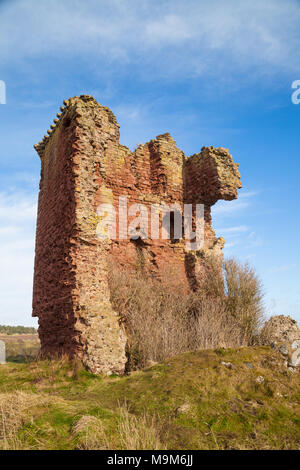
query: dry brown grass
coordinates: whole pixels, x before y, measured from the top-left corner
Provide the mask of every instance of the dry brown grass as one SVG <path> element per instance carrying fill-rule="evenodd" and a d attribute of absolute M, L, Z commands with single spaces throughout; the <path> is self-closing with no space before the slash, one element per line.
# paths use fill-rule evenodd
<path fill-rule="evenodd" d="M 109 433 L 105 428 L 101 419 L 97 417 L 89 415 L 81 416 L 74 424 L 72 428 L 72 433 L 77 442 L 77 449 L 82 450 L 107 450 L 117 448 L 128 450 L 159 450 L 165 448 L 160 439 L 161 425 L 160 421 L 152 416 L 148 416 L 145 412 L 141 417 L 131 414 L 126 403 L 117 410 L 118 418 L 118 423 L 116 427 L 116 432 L 112 438 Z"/>
<path fill-rule="evenodd" d="M 77 448 L 80 450 L 108 450 L 113 448 L 110 444 L 103 425 L 102 421 L 98 418 L 94 416 L 88 415 L 84 415 L 78 419 L 75 423 L 72 428 L 72 434 L 77 438 L 78 444 Z"/>
<path fill-rule="evenodd" d="M 22 445 L 18 435 L 19 429 L 27 422 L 33 421 L 33 410 L 40 407 L 47 408 L 48 405 L 54 401 L 53 397 L 45 396 L 40 394 L 28 393 L 20 391 L 9 393 L 0 393 L 0 449 L 5 450 L 7 449 L 14 450 L 22 449 Z"/>
<path fill-rule="evenodd" d="M 177 280 L 174 290 L 174 278 L 166 279 L 162 283 L 155 279 L 148 277 L 142 272 L 130 273 L 126 271 L 121 271 L 112 264 L 110 275 L 111 299 L 115 309 L 120 313 L 121 318 L 125 323 L 128 336 L 127 350 L 129 359 L 128 368 L 132 369 L 146 366 L 149 361 L 159 362 L 168 357 L 174 356 L 183 352 L 201 349 L 213 349 L 219 347 L 239 347 L 254 343 L 263 312 L 262 305 L 261 287 L 254 271 L 250 269 L 248 265 L 242 265 L 233 260 L 229 260 L 224 263 L 225 280 L 220 282 L 220 275 L 216 273 L 217 266 L 212 264 L 208 272 L 207 278 L 199 290 L 187 294 L 184 283 Z"/>
<path fill-rule="evenodd" d="M 130 413 L 127 406 L 120 407 L 120 419 L 118 429 L 120 439 L 121 449 L 128 450 L 163 450 L 167 448 L 162 444 L 160 436 L 162 432 L 162 424 L 159 420 L 144 414 L 141 416 L 137 416 Z"/>

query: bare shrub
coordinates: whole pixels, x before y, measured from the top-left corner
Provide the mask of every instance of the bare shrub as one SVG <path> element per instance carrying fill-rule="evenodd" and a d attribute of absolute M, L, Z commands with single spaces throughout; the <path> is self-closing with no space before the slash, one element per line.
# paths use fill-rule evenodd
<path fill-rule="evenodd" d="M 146 366 L 149 361 L 159 362 L 167 358 L 189 350 L 206 349 L 213 349 L 219 347 L 238 347 L 253 343 L 262 317 L 262 297 L 260 284 L 253 270 L 247 265 L 242 265 L 233 260 L 229 260 L 224 263 L 224 282 L 220 276 L 220 269 L 215 263 L 207 270 L 207 274 L 199 289 L 192 292 L 187 292 L 185 283 L 176 281 L 170 276 L 169 282 L 165 272 L 163 282 L 153 278 L 140 271 L 135 272 L 121 271 L 112 262 L 110 272 L 110 278 L 111 300 L 114 307 L 119 313 L 127 331 L 128 339 L 127 349 L 128 357 L 128 368 L 133 369 Z"/>
<path fill-rule="evenodd" d="M 255 272 L 253 268 L 250 267 L 248 263 L 242 264 L 234 259 L 229 259 L 224 262 L 225 293 L 226 303 L 226 309 L 228 313 L 240 326 L 242 334 L 242 339 L 244 343 L 250 345 L 254 343 L 258 335 L 264 321 L 263 291 L 261 282 Z"/>
<path fill-rule="evenodd" d="M 144 277 L 141 273 L 131 274 L 125 271 L 119 271 L 113 268 L 110 275 L 111 293 L 111 299 L 114 307 L 120 314 L 125 323 L 129 341 L 127 345 L 130 368 L 141 367 L 145 366 L 149 360 L 154 361 L 159 361 L 165 358 L 187 350 L 189 332 L 186 327 L 187 300 L 184 296 L 169 289 L 156 280 Z"/>
<path fill-rule="evenodd" d="M 204 297 L 196 293 L 197 294 L 193 294 L 193 300 L 195 304 L 195 312 L 193 316 L 189 318 L 190 337 L 189 350 L 204 349 L 214 349 L 220 347 L 239 347 L 243 345 L 241 330 L 240 325 L 232 318 L 228 314 L 224 300 L 225 299 L 220 298 Z"/>

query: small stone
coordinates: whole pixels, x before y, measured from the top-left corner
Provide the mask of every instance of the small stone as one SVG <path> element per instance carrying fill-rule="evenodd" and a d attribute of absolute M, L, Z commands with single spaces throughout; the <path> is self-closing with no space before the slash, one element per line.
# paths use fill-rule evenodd
<path fill-rule="evenodd" d="M 288 350 L 286 345 L 284 343 L 279 349 L 279 350 L 282 355 L 287 356 L 288 354 Z"/>
<path fill-rule="evenodd" d="M 260 376 L 259 375 L 256 379 L 256 382 L 260 384 L 264 382 L 264 377 Z"/>
<path fill-rule="evenodd" d="M 298 348 L 298 349 L 294 351 L 291 357 L 289 362 L 289 366 L 293 367 L 297 367 L 300 366 L 300 348 Z"/>
<path fill-rule="evenodd" d="M 191 408 L 191 405 L 188 403 L 186 403 L 177 408 L 175 414 L 176 412 L 176 416 L 179 413 L 184 413 L 188 412 Z"/>
<path fill-rule="evenodd" d="M 299 348 L 300 348 L 300 340 L 296 340 L 291 344 L 291 348 L 293 351 Z"/>
<path fill-rule="evenodd" d="M 245 364 L 244 362 L 245 366 L 249 368 L 249 369 L 253 369 L 254 368 L 253 364 L 249 362 L 245 362 Z"/>
<path fill-rule="evenodd" d="M 221 361 L 221 364 L 230 369 L 234 368 L 233 367 L 233 364 L 229 362 L 227 362 Z"/>

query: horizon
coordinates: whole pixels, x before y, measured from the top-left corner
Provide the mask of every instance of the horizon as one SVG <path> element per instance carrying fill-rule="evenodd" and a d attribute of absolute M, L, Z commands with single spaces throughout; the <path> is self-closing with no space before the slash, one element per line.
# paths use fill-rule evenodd
<path fill-rule="evenodd" d="M 120 142 L 132 150 L 141 142 L 146 142 L 168 131 L 187 156 L 200 152 L 202 146 L 226 147 L 240 166 L 242 184 L 237 201 L 219 201 L 212 209 L 213 227 L 217 235 L 226 238 L 224 255 L 251 263 L 262 281 L 266 295 L 266 311 L 268 315 L 289 315 L 300 322 L 299 280 L 300 256 L 297 247 L 299 229 L 298 202 L 300 87 L 300 3 L 296 0 L 259 2 L 246 0 L 237 7 L 233 0 L 224 3 L 214 0 L 209 3 L 192 0 L 185 2 L 165 0 L 156 5 L 148 0 L 132 1 L 129 6 L 124 0 L 101 1 L 89 0 L 83 4 L 77 0 L 53 1 L 50 9 L 46 2 L 13 0 L 9 2 L 1 0 L 0 5 L 0 115 L 1 129 L 0 188 L 0 215 L 1 297 L 0 324 L 37 326 L 37 321 L 31 314 L 35 230 L 40 167 L 39 158 L 33 147 L 45 134 L 64 99 L 76 95 L 89 94 L 113 111 L 120 125 Z"/>

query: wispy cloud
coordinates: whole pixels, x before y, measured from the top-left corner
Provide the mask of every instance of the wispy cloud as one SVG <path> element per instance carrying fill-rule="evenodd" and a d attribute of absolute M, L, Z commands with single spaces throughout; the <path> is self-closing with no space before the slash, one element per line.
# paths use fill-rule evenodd
<path fill-rule="evenodd" d="M 226 201 L 219 201 L 216 205 L 212 207 L 212 214 L 214 223 L 220 223 L 222 220 L 222 226 L 219 225 L 215 230 L 218 236 L 223 236 L 226 238 L 225 251 L 226 256 L 234 256 L 242 250 L 246 253 L 248 251 L 247 256 L 249 259 L 251 249 L 263 246 L 262 237 L 249 225 L 243 224 L 234 225 L 238 222 L 241 222 L 246 214 L 250 214 L 256 211 L 256 205 L 257 197 L 261 193 L 258 191 L 246 191 L 240 193 L 238 199 L 230 202 Z M 248 223 L 248 218 L 246 222 Z"/>
<path fill-rule="evenodd" d="M 234 214 L 243 210 L 249 207 L 250 203 L 250 202 L 246 200 L 238 199 L 239 200 L 232 201 L 230 204 L 226 201 L 221 201 L 216 204 L 212 209 L 213 216 L 220 216 Z"/>
<path fill-rule="evenodd" d="M 248 208 L 253 202 L 254 197 L 260 193 L 257 191 L 240 192 L 238 199 L 229 202 L 221 200 L 216 205 L 212 207 L 212 211 L 213 217 L 216 217 L 216 220 L 222 216 L 227 216 L 236 214 L 241 212 Z"/>
<path fill-rule="evenodd" d="M 118 66 L 133 64 L 152 71 L 154 75 L 166 75 L 197 76 L 205 74 L 224 75 L 224 71 L 235 71 L 234 76 L 239 80 L 238 75 L 247 71 L 251 74 L 262 76 L 286 73 L 290 71 L 299 71 L 300 41 L 298 30 L 300 18 L 300 6 L 298 0 L 266 0 L 262 2 L 257 0 L 238 2 L 234 0 L 220 1 L 190 0 L 186 2 L 179 0 L 164 0 L 157 2 L 146 0 L 112 0 L 108 1 L 88 0 L 84 2 L 73 0 L 43 2 L 14 0 L 16 1 L 4 3 L 1 9 L 0 26 L 1 63 L 48 57 L 69 58 L 87 57 L 90 63 L 98 59 L 104 60 L 107 66 L 114 64 Z"/>
<path fill-rule="evenodd" d="M 28 325 L 37 323 L 31 317 L 31 307 L 34 252 L 36 207 L 36 199 L 34 195 L 18 192 L 0 192 L 0 257 L 1 261 L 0 270 L 0 296 L 1 300 L 0 311 L 0 323 L 9 324 L 21 324 Z"/>
<path fill-rule="evenodd" d="M 270 272 L 275 273 L 288 271 L 296 267 L 296 266 L 295 262 L 294 264 L 284 265 L 279 266 L 275 266 L 271 268 L 270 267 Z"/>
<path fill-rule="evenodd" d="M 247 232 L 249 229 L 247 226 L 243 225 L 242 226 L 238 226 L 223 228 L 217 228 L 216 230 L 221 233 L 225 234 L 229 234 L 231 235 L 243 233 Z"/>
<path fill-rule="evenodd" d="M 22 193 L 10 193 L 0 192 L 0 217 L 1 225 L 9 223 L 13 221 L 20 226 L 24 221 L 31 222 L 35 220 L 37 209 L 36 203 L 36 199 L 32 196 L 27 196 Z"/>

